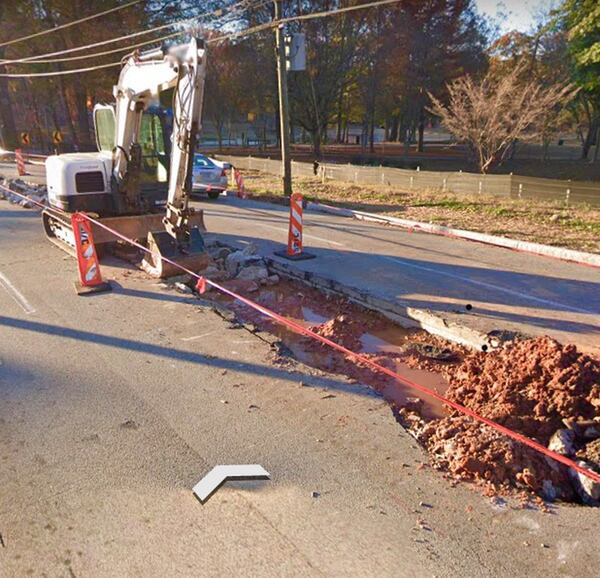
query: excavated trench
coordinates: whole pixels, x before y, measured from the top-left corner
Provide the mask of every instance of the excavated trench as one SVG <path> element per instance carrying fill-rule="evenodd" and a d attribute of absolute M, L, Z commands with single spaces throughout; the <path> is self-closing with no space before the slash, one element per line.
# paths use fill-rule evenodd
<path fill-rule="evenodd" d="M 384 357 L 393 361 L 391 368 L 411 380 L 442 394 L 447 390 L 448 382 L 433 364 L 456 363 L 460 358 L 460 351 L 420 330 L 406 329 L 375 313 L 367 311 L 338 297 L 325 295 L 318 290 L 302 285 L 298 282 L 285 280 L 273 286 L 262 287 L 246 296 L 270 309 L 346 346 L 353 351 L 378 359 Z M 368 385 L 380 393 L 395 408 L 410 406 L 415 407 L 426 420 L 445 417 L 447 413 L 442 403 L 426 396 L 408 386 L 370 369 L 357 366 L 355 362 L 345 359 L 342 354 L 305 336 L 300 335 L 227 296 L 212 291 L 209 298 L 235 312 L 237 319 L 276 336 L 283 346 L 278 349 L 286 352 L 305 365 L 331 373 L 343 374 L 352 379 Z M 244 294 L 243 288 L 237 287 Z"/>
<path fill-rule="evenodd" d="M 600 472 L 600 361 L 579 352 L 571 345 L 564 346 L 549 338 L 517 340 L 489 353 L 471 351 L 433 336 L 422 330 L 404 328 L 337 295 L 329 295 L 294 280 L 282 280 L 272 286 L 236 280 L 221 281 L 225 286 L 274 311 L 289 318 L 407 378 L 570 457 L 586 468 Z M 279 357 L 291 356 L 304 364 L 326 372 L 344 375 L 381 393 L 391 406 L 397 419 L 426 449 L 433 465 L 453 480 L 473 482 L 490 495 L 521 495 L 525 504 L 533 494 L 544 499 L 600 505 L 600 486 L 560 464 L 445 406 L 440 402 L 388 376 L 361 365 L 315 340 L 298 334 L 234 299 L 214 290 L 202 296 L 233 312 L 237 320 L 259 336 L 262 332 L 277 337 Z"/>

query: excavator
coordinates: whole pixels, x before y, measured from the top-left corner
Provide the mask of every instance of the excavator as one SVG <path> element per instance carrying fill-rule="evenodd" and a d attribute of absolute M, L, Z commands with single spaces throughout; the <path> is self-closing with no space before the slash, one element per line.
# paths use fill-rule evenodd
<path fill-rule="evenodd" d="M 201 115 L 206 68 L 206 55 L 202 40 L 193 38 L 189 43 L 140 53 L 136 51 L 125 57 L 117 85 L 113 89 L 115 105 L 95 105 L 94 122 L 98 152 L 61 154 L 48 157 L 45 162 L 49 205 L 42 215 L 44 229 L 48 238 L 70 253 L 74 252 L 74 237 L 69 213 L 83 211 L 109 228 L 146 245 L 150 252 L 142 262 L 143 269 L 153 276 L 162 278 L 181 273 L 179 269 L 161 259 L 165 257 L 193 271 L 201 271 L 209 263 L 201 231 L 205 230 L 202 213 L 188 206 L 192 188 L 192 168 L 197 135 L 201 127 Z M 99 252 L 116 242 L 115 236 L 92 223 L 94 239 Z M 159 105 L 161 93 L 173 89 L 172 120 Z"/>

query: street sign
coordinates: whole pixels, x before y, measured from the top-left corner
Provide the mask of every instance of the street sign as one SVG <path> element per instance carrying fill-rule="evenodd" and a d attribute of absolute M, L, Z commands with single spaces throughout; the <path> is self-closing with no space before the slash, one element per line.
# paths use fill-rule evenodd
<path fill-rule="evenodd" d="M 21 132 L 20 135 L 21 141 L 23 145 L 31 145 L 30 136 L 28 132 Z"/>
<path fill-rule="evenodd" d="M 56 130 L 52 132 L 53 143 L 55 144 L 59 144 L 63 142 L 63 136 L 60 130 Z"/>

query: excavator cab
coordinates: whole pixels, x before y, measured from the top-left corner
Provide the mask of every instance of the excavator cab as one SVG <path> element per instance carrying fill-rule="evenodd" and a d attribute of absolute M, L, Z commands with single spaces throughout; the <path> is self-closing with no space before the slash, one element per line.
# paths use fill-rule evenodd
<path fill-rule="evenodd" d="M 172 126 L 172 111 L 159 106 L 150 106 L 142 115 L 139 137 L 139 143 L 142 151 L 140 173 L 140 195 L 145 199 L 149 206 L 160 206 L 166 203 L 168 190 L 169 168 L 169 161 L 171 150 L 170 141 Z M 94 108 L 94 127 L 98 150 L 113 153 L 115 149 L 115 137 L 116 125 L 114 105 L 97 104 Z"/>

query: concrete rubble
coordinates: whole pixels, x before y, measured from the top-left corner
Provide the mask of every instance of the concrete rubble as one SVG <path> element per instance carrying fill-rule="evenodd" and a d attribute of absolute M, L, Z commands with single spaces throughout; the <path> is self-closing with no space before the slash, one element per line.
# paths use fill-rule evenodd
<path fill-rule="evenodd" d="M 20 178 L 14 179 L 7 179 L 0 175 L 0 185 L 8 188 L 13 191 L 29 197 L 32 201 L 27 201 L 16 195 L 13 195 L 4 189 L 0 188 L 0 199 L 7 200 L 13 204 L 17 204 L 25 208 L 35 208 L 35 202 L 47 204 L 47 189 L 45 185 L 38 185 L 27 183 Z"/>
<path fill-rule="evenodd" d="M 449 399 L 463 405 L 479 414 L 542 443 L 554 451 L 577 460 L 585 467 L 600 473 L 600 360 L 581 353 L 572 345 L 562 345 L 547 337 L 514 342 L 506 348 L 485 354 L 475 353 L 467 356 L 461 364 L 449 367 L 446 373 L 449 384 L 446 394 Z M 529 490 L 548 499 L 561 499 L 599 506 L 600 484 L 457 412 L 453 410 L 448 417 L 431 421 L 420 428 L 418 437 L 430 454 L 434 464 L 457 478 L 476 482 L 496 491 L 513 487 Z"/>
<path fill-rule="evenodd" d="M 279 275 L 271 274 L 264 259 L 256 253 L 256 247 L 250 243 L 242 250 L 236 250 L 216 241 L 207 244 L 207 250 L 211 258 L 210 266 L 202 273 L 205 277 L 216 282 L 233 282 L 232 288 L 241 287 L 249 291 L 255 290 L 261 285 L 276 285 L 279 281 Z"/>

